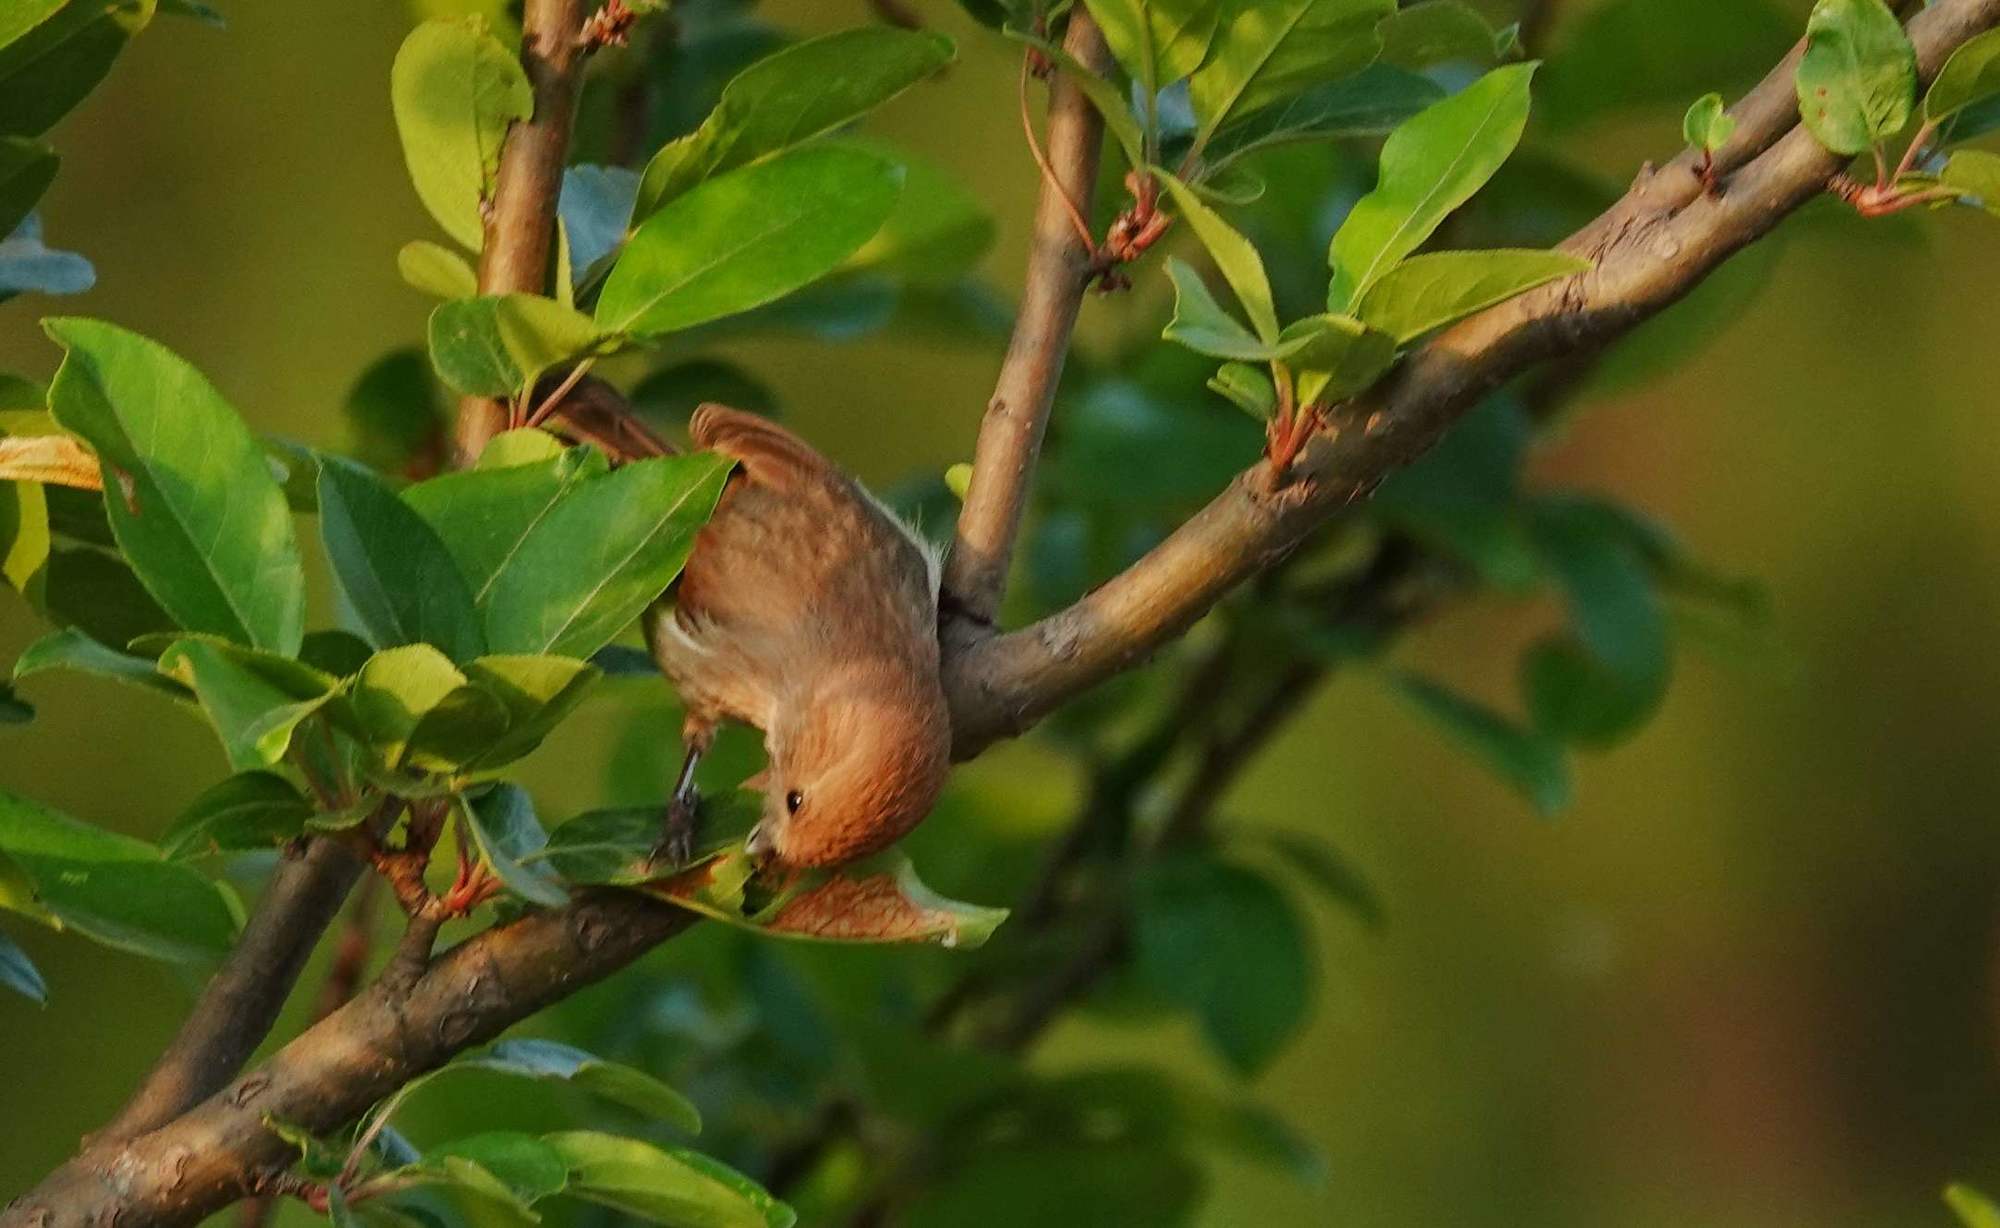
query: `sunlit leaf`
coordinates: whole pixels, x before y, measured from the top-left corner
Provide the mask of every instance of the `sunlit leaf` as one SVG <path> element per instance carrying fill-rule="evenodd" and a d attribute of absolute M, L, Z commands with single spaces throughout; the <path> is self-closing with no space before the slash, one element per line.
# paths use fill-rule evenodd
<path fill-rule="evenodd" d="M 1242 304 L 1258 337 L 1268 343 L 1275 343 L 1280 330 L 1269 281 L 1262 259 L 1254 245 L 1199 199 L 1196 193 L 1173 176 L 1161 175 L 1161 179 L 1170 193 L 1179 212 L 1207 249 Z"/>
<path fill-rule="evenodd" d="M 1363 69 L 1378 56 L 1383 44 L 1377 25 L 1395 9 L 1394 0 L 1228 0 L 1205 62 L 1191 77 L 1190 96 L 1198 124 L 1196 142 L 1199 147 L 1224 123 Z"/>
<path fill-rule="evenodd" d="M 1720 94 L 1711 92 L 1693 103 L 1683 120 L 1683 135 L 1690 147 L 1712 153 L 1721 149 L 1735 132 L 1737 121 L 1726 112 L 1724 100 Z"/>
<path fill-rule="evenodd" d="M 399 274 L 408 285 L 434 297 L 447 300 L 474 297 L 477 293 L 477 278 L 472 266 L 458 253 L 440 244 L 426 240 L 417 240 L 405 244 L 397 252 L 397 266 Z"/>
<path fill-rule="evenodd" d="M 71 0 L 50 14 L 38 0 L 31 0 L 23 17 L 33 21 L 39 13 L 44 17 L 9 41 L 0 42 L 0 136 L 39 136 L 86 97 L 103 79 L 126 42 L 149 23 L 155 11 L 155 0 Z M 11 13 L 0 21 L 0 30 L 19 21 Z"/>
<path fill-rule="evenodd" d="M 1914 49 L 1897 18 L 1882 0 L 1819 0 L 1808 21 L 1806 51 L 1795 76 L 1801 118 L 1809 130 L 1831 152 L 1850 156 L 1860 154 L 1904 128 L 1913 110 L 1917 68 Z"/>
<path fill-rule="evenodd" d="M 175 642 L 159 657 L 159 671 L 192 690 L 219 735 L 232 768 L 241 771 L 274 765 L 282 759 L 299 724 L 330 702 L 341 689 L 337 680 L 290 658 L 209 640 L 189 638 Z"/>
<path fill-rule="evenodd" d="M 443 475 L 405 489 L 402 497 L 436 529 L 470 586 L 476 603 L 484 607 L 496 578 L 555 509 L 580 485 L 605 472 L 604 457 L 593 449 L 578 447 L 538 462 L 488 466 Z"/>
<path fill-rule="evenodd" d="M 532 114 L 533 92 L 517 57 L 492 34 L 485 19 L 474 17 L 426 21 L 411 32 L 399 50 L 391 70 L 391 101 L 405 160 L 420 199 L 444 231 L 471 251 L 483 245 L 482 201 L 489 196 L 508 125 Z"/>
<path fill-rule="evenodd" d="M 1559 743 L 1518 725 L 1490 709 L 1414 675 L 1398 675 L 1393 678 L 1397 691 L 1455 742 L 1506 783 L 1518 790 L 1545 816 L 1556 815 L 1570 806 L 1572 791 L 1568 768 Z"/>
<path fill-rule="evenodd" d="M 691 1150 L 658 1146 L 640 1140 L 587 1131 L 570 1131 L 544 1136 L 570 1167 L 569 1193 L 653 1223 L 704 1228 L 790 1228 L 797 1220 L 791 1209 L 740 1174 Z"/>
<path fill-rule="evenodd" d="M 184 860 L 206 854 L 270 848 L 302 833 L 313 813 L 312 805 L 287 778 L 269 771 L 257 770 L 237 773 L 204 791 L 175 819 L 161 839 L 161 851 L 171 860 Z"/>
<path fill-rule="evenodd" d="M 1403 261 L 1376 282 L 1361 299 L 1356 313 L 1370 327 L 1386 333 L 1402 344 L 1531 289 L 1591 268 L 1590 262 L 1558 251 L 1498 250 L 1426 254 Z"/>

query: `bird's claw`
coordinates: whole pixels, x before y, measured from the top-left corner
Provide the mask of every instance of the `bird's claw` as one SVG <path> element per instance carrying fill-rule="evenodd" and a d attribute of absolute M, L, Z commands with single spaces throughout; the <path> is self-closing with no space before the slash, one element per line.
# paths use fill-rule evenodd
<path fill-rule="evenodd" d="M 648 868 L 663 861 L 669 869 L 681 869 L 693 861 L 694 847 L 698 824 L 699 797 L 692 790 L 676 795 L 667 808 L 661 836 L 648 856 Z"/>

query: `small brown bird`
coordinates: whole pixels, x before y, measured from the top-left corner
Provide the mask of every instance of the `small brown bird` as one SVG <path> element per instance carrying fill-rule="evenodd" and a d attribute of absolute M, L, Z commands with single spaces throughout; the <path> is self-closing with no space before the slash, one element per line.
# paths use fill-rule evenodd
<path fill-rule="evenodd" d="M 751 853 L 789 867 L 839 864 L 881 850 L 914 828 L 933 806 L 949 770 L 951 738 L 936 637 L 939 561 L 935 551 L 849 477 L 797 436 L 753 414 L 707 403 L 691 419 L 693 443 L 739 461 L 712 518 L 699 534 L 671 609 L 659 605 L 645 622 L 651 652 L 684 700 L 686 758 L 669 812 L 664 852 L 684 865 L 692 849 L 696 803 L 691 774 L 722 719 L 732 719 L 762 730 L 770 765 L 752 784 L 766 792 L 764 815 L 748 839 Z"/>

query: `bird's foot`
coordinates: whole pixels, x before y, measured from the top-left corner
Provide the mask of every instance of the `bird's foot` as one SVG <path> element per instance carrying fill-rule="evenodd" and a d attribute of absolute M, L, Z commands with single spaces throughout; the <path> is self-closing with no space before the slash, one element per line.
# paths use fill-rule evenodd
<path fill-rule="evenodd" d="M 664 863 L 668 869 L 680 869 L 692 863 L 699 816 L 699 795 L 691 789 L 677 794 L 667 807 L 661 836 L 648 857 L 648 868 Z"/>

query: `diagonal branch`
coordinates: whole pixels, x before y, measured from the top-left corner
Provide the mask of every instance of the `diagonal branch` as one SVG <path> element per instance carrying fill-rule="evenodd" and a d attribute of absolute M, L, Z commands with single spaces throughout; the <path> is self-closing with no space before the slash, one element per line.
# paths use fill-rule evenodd
<path fill-rule="evenodd" d="M 1041 183 L 1021 309 L 976 441 L 971 483 L 959 518 L 943 585 L 953 612 L 977 626 L 990 626 L 996 617 L 1031 488 L 1033 473 L 1089 276 L 1092 251 L 1072 220 L 1072 202 L 1092 199 L 1104 124 L 1086 96 L 1065 74 L 1056 71 L 1050 93 L 1046 159 L 1050 172 Z M 1064 50 L 1089 71 L 1102 72 L 1110 63 L 1103 36 L 1081 6 L 1070 17 Z"/>

